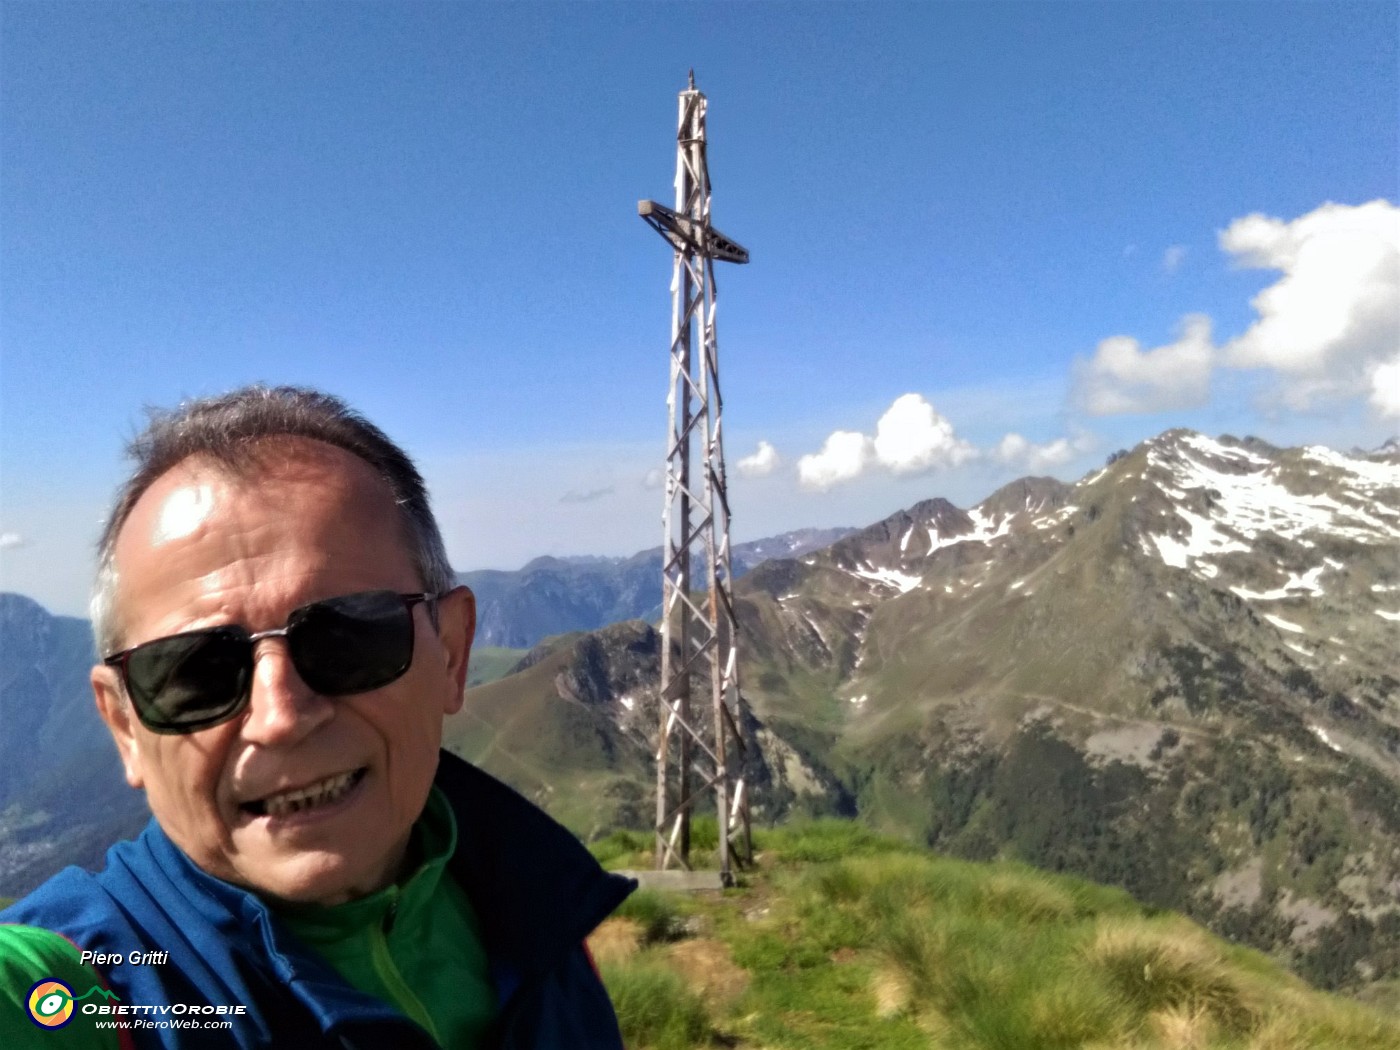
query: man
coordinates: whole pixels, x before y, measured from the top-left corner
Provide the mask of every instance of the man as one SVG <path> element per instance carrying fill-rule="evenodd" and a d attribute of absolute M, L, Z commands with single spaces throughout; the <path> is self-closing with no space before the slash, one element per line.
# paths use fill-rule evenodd
<path fill-rule="evenodd" d="M 583 1048 L 621 1046 L 616 1020 L 582 940 L 634 887 L 629 880 L 605 874 L 572 836 L 511 790 L 440 749 L 443 718 L 461 707 L 475 622 L 474 596 L 455 582 L 421 478 L 403 451 L 338 400 L 307 389 L 251 387 L 158 416 L 130 448 L 138 468 L 120 492 L 101 542 L 92 620 L 102 661 L 90 674 L 98 710 L 113 736 L 130 785 L 144 789 L 154 819 L 138 839 L 113 847 L 100 874 L 68 868 L 1 914 L 0 918 L 0 1046 L 137 1047 Z"/>

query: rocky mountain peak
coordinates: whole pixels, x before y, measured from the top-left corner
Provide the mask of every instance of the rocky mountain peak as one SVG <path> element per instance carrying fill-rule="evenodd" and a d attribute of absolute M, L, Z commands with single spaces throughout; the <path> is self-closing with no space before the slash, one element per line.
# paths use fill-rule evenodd
<path fill-rule="evenodd" d="M 1012 482 L 999 489 L 977 506 L 988 518 L 1001 518 L 1024 513 L 1034 518 L 1060 509 L 1067 504 L 1073 491 L 1072 487 L 1056 479 L 1048 477 L 1025 477 Z"/>
<path fill-rule="evenodd" d="M 976 527 L 974 519 L 942 497 L 919 502 L 906 510 L 902 510 L 832 545 L 823 558 L 843 570 L 857 573 L 874 571 L 876 567 L 891 568 L 907 563 L 911 565 L 951 538 L 972 533 Z"/>

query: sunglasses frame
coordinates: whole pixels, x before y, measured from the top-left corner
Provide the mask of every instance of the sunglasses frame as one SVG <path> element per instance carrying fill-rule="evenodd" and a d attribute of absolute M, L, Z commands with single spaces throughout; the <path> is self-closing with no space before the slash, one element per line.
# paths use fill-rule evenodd
<path fill-rule="evenodd" d="M 287 637 L 317 607 L 345 599 L 375 594 L 390 594 L 400 600 L 409 618 L 410 642 L 409 661 L 391 677 L 370 689 L 320 694 L 330 696 L 354 695 L 388 685 L 406 673 L 411 663 L 415 635 L 413 609 L 419 604 L 426 605 L 434 631 L 438 628 L 437 603 L 451 592 L 423 592 L 403 593 L 384 588 L 339 595 L 304 604 L 292 610 L 284 626 L 257 632 L 249 632 L 239 624 L 221 624 L 153 639 L 103 657 L 101 663 L 118 671 L 124 690 L 143 725 L 152 732 L 164 735 L 186 735 L 222 724 L 239 716 L 250 704 L 252 689 L 251 677 L 246 687 L 233 699 L 228 708 L 208 717 L 177 725 L 148 720 L 148 709 L 154 709 L 153 702 L 137 699 L 130 682 L 129 665 L 132 655 L 149 646 L 181 638 L 209 636 L 221 632 L 236 632 L 242 635 L 254 665 L 256 661 L 255 645 L 267 637 Z"/>

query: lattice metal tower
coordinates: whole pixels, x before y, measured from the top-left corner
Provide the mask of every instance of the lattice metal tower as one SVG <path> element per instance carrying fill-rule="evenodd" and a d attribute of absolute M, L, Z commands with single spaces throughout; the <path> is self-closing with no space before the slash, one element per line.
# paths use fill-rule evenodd
<path fill-rule="evenodd" d="M 737 628 L 733 603 L 726 476 L 723 451 L 722 406 L 715 322 L 716 304 L 715 261 L 748 263 L 748 251 L 710 226 L 710 187 L 706 155 L 706 97 L 696 89 L 692 70 L 688 88 L 679 94 L 675 210 L 653 201 L 639 201 L 639 215 L 674 247 L 668 445 L 665 478 L 661 706 L 657 752 L 656 867 L 689 866 L 692 809 L 709 795 L 715 798 L 721 880 L 732 883 L 732 863 L 747 864 L 751 857 L 748 801 L 743 774 L 744 743 L 740 730 Z M 692 685 L 708 681 L 712 718 L 708 730 L 692 709 Z M 694 575 L 697 554 L 702 561 L 700 579 Z M 699 354 L 692 353 L 697 328 Z"/>

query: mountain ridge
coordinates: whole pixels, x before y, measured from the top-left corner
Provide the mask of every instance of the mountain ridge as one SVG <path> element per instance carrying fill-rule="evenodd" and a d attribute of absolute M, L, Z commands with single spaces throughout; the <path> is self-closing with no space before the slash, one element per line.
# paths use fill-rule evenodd
<path fill-rule="evenodd" d="M 1184 910 L 1235 938 L 1273 951 L 1319 982 L 1339 987 L 1400 965 L 1400 668 L 1395 667 L 1400 580 L 1400 468 L 1386 452 L 1358 457 L 1315 446 L 1292 449 L 1174 429 L 1142 443 L 1075 483 L 1020 478 L 965 511 L 942 499 L 925 500 L 802 557 L 769 561 L 736 583 L 744 699 L 768 778 L 753 790 L 756 817 L 767 822 L 797 812 L 856 811 L 870 822 L 973 860 L 1005 855 L 1127 887 L 1142 899 Z M 612 793 L 645 792 L 642 771 L 656 732 L 630 716 L 636 764 L 610 766 Z M 616 822 L 603 804 L 581 827 L 598 830 Z M 629 712 L 655 705 L 655 696 L 633 686 Z M 515 688 L 509 677 L 492 687 L 502 704 Z M 552 774 L 544 769 L 534 789 L 547 794 Z M 599 713 L 619 699 L 602 695 Z"/>
<path fill-rule="evenodd" d="M 519 570 L 476 570 L 458 573 L 458 581 L 471 587 L 477 598 L 477 645 L 528 649 L 547 637 L 577 630 L 590 630 L 630 619 L 658 619 L 661 606 L 661 547 L 652 548 L 624 557 L 583 556 L 534 558 Z M 806 528 L 731 546 L 731 570 L 736 579 L 771 557 L 799 555 L 832 542 L 852 530 L 840 528 L 818 529 Z"/>

